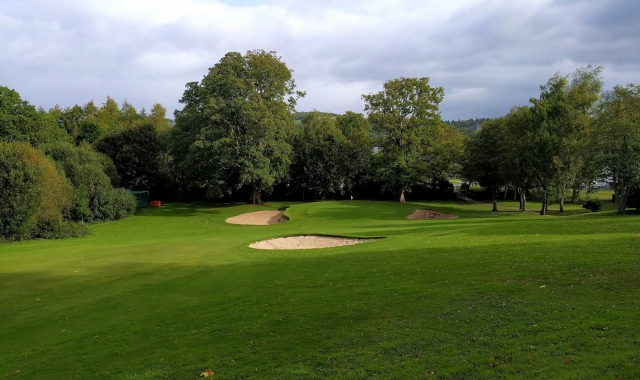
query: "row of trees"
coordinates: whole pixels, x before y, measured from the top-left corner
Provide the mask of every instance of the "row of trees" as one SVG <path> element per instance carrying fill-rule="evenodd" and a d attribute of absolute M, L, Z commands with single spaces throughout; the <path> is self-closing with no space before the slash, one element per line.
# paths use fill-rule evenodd
<path fill-rule="evenodd" d="M 82 222 L 117 219 L 133 213 L 134 202 L 127 190 L 151 190 L 155 198 L 243 198 L 260 205 L 264 193 L 305 200 L 354 195 L 364 198 L 392 197 L 403 203 L 409 191 L 422 197 L 453 193 L 448 177 L 461 174 L 492 192 L 495 204 L 498 190 L 510 187 L 520 194 L 521 210 L 526 210 L 526 194 L 531 191 L 539 192 L 545 214 L 550 198 L 558 199 L 562 210 L 566 194 L 573 189 L 573 195 L 599 177 L 613 177 L 619 212 L 623 212 L 629 192 L 637 185 L 640 172 L 639 86 L 631 85 L 602 94 L 601 68 L 588 66 L 568 76 L 555 75 L 541 90 L 541 94 L 527 106 L 514 107 L 507 116 L 483 122 L 482 129 L 471 138 L 440 119 L 439 105 L 445 96 L 443 88 L 430 86 L 429 78 L 401 78 L 388 81 L 380 92 L 362 96 L 367 115 L 351 112 L 340 115 L 319 112 L 295 113 L 296 101 L 306 93 L 297 90 L 291 71 L 276 53 L 259 50 L 244 53 L 228 53 L 198 82 L 188 83 L 181 100 L 183 109 L 175 112 L 175 125 L 166 118 L 164 107 L 157 103 L 149 114 L 125 102 L 119 106 L 111 97 L 99 108 L 92 102 L 63 109 L 57 106 L 48 111 L 34 108 L 14 91 L 0 86 L 0 236 L 9 239 L 81 234 Z"/>
<path fill-rule="evenodd" d="M 530 99 L 530 106 L 515 106 L 506 116 L 484 122 L 481 131 L 468 142 L 464 157 L 462 174 L 468 179 L 477 182 L 491 192 L 495 211 L 498 191 L 502 188 L 511 187 L 519 194 L 521 211 L 526 211 L 526 192 L 533 189 L 538 191 L 542 200 L 541 215 L 546 213 L 550 199 L 556 198 L 563 213 L 566 194 L 571 193 L 571 200 L 575 201 L 580 190 L 589 186 L 598 179 L 611 178 L 615 192 L 615 199 L 618 213 L 624 213 L 630 192 L 640 183 L 640 85 L 615 86 L 613 90 L 602 93 L 601 67 L 587 66 L 567 76 L 556 74 L 541 88 L 540 97 Z"/>
<path fill-rule="evenodd" d="M 262 203 L 262 193 L 272 191 L 279 185 L 291 193 L 301 193 L 303 198 L 308 199 L 334 194 L 351 194 L 359 186 L 375 184 L 374 188 L 393 192 L 399 201 L 404 202 L 406 192 L 418 185 L 433 185 L 444 179 L 455 169 L 463 150 L 465 136 L 441 121 L 438 107 L 444 96 L 443 88 L 430 86 L 428 78 L 404 78 L 388 81 L 381 92 L 363 96 L 369 116 L 351 112 L 337 116 L 316 112 L 305 114 L 298 128 L 293 117 L 297 99 L 306 94 L 297 90 L 290 70 L 275 53 L 258 50 L 245 53 L 229 53 L 216 64 L 200 82 L 189 83 L 181 101 L 185 107 L 176 113 L 176 123 L 173 135 L 172 157 L 185 187 L 205 188 L 209 196 L 218 197 L 231 194 L 245 188 L 251 190 L 251 203 Z"/>

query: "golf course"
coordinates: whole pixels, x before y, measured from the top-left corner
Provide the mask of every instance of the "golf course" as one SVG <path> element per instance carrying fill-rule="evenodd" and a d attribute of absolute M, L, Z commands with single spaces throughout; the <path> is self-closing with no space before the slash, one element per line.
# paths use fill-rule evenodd
<path fill-rule="evenodd" d="M 0 376 L 7 379 L 102 379 L 193 379 L 210 368 L 216 379 L 428 379 L 536 378 L 545 379 L 640 379 L 640 215 L 617 216 L 613 210 L 593 213 L 568 206 L 567 216 L 558 215 L 551 204 L 548 216 L 519 211 L 508 202 L 493 214 L 489 204 L 448 201 L 409 203 L 363 201 L 330 201 L 288 204 L 274 202 L 266 206 L 177 203 L 146 209 L 130 218 L 91 225 L 88 237 L 53 240 L 37 240 L 0 244 Z M 255 249 L 248 246 L 260 240 L 298 235 L 319 235 L 378 239 L 347 246 L 317 249 Z M 258 226 L 226 223 L 226 219 L 250 212 L 274 210 L 287 206 L 284 223 Z M 405 217 L 421 208 L 457 216 L 446 220 L 410 220 Z"/>

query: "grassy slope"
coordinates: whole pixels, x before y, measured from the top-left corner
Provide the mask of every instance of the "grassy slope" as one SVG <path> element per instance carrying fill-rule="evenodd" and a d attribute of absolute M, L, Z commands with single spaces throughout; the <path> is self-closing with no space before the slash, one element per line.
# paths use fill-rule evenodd
<path fill-rule="evenodd" d="M 378 202 L 325 202 L 294 205 L 289 209 L 290 223 L 274 226 L 241 226 L 225 224 L 225 218 L 259 208 L 247 206 L 214 209 L 176 204 L 147 211 L 130 219 L 94 226 L 95 236 L 59 241 L 39 241 L 0 245 L 0 375 L 8 374 L 7 378 L 31 378 L 44 375 L 48 378 L 193 378 L 209 367 L 221 378 L 424 378 L 433 371 L 434 378 L 640 378 L 640 232 L 638 216 L 617 217 L 606 213 L 561 217 L 512 212 L 488 213 L 488 206 L 433 202 L 428 207 L 460 215 L 460 219 L 443 221 L 410 221 L 403 218 L 419 205 Z M 330 249 L 299 251 L 264 251 L 248 249 L 248 243 L 267 237 L 312 233 L 388 237 L 376 242 Z"/>

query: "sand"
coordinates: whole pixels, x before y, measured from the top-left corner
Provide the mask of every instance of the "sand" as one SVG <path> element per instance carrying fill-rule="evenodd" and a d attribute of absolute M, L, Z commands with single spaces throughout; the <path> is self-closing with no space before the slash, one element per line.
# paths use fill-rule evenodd
<path fill-rule="evenodd" d="M 411 220 L 420 219 L 455 219 L 459 216 L 451 214 L 447 214 L 432 210 L 420 209 L 415 211 L 411 214 L 407 216 L 407 219 L 413 219 Z"/>
<path fill-rule="evenodd" d="M 247 213 L 226 219 L 227 223 L 235 224 L 250 225 L 271 225 L 281 223 L 287 221 L 287 218 L 283 216 L 283 211 L 273 210 L 271 211 L 264 211 Z"/>
<path fill-rule="evenodd" d="M 351 245 L 378 240 L 376 239 L 363 239 L 325 236 L 311 235 L 304 236 L 296 236 L 264 240 L 250 244 L 250 248 L 263 249 L 305 249 L 324 248 Z"/>

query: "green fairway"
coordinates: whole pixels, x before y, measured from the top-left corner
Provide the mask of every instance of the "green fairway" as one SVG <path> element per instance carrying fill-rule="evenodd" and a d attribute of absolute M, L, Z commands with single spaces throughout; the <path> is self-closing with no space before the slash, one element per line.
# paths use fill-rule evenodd
<path fill-rule="evenodd" d="M 75 239 L 0 244 L 0 374 L 5 378 L 192 379 L 210 367 L 216 374 L 215 379 L 261 378 L 268 379 L 390 379 L 470 379 L 487 378 L 640 379 L 640 216 L 615 216 L 610 212 L 541 216 L 509 209 L 491 214 L 489 205 L 452 202 L 401 204 L 388 202 L 346 201 L 294 204 L 285 212 L 291 221 L 279 225 L 247 226 L 226 224 L 225 219 L 245 212 L 266 210 L 257 206 L 214 207 L 201 205 L 173 204 L 146 210 L 132 218 L 92 226 L 93 236 Z M 386 238 L 353 246 L 306 250 L 254 250 L 247 245 L 260 239 L 298 234 L 319 234 Z M 408 220 L 404 217 L 418 208 L 428 208 L 460 216 L 452 220 Z M 578 204 L 567 209 L 581 210 Z"/>

